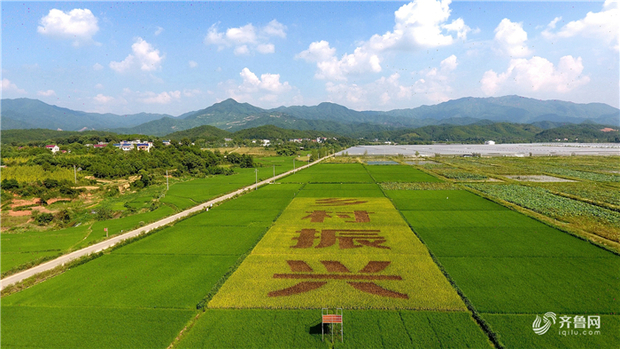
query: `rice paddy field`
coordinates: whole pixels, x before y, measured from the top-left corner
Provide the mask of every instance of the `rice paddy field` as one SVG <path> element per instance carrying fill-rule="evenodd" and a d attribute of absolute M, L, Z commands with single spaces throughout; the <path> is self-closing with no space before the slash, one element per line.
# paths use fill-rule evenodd
<path fill-rule="evenodd" d="M 504 183 L 460 183 L 471 179 L 466 175 L 450 177 L 436 174 L 424 165 L 329 163 L 316 165 L 179 222 L 25 290 L 2 298 L 2 346 L 8 348 L 463 348 L 619 348 L 620 344 L 620 257 L 615 251 L 536 219 L 496 200 L 488 186 L 518 185 L 508 180 Z M 446 166 L 457 166 L 455 172 L 483 173 L 488 177 L 510 175 L 511 169 L 498 171 L 491 161 L 472 159 L 484 163 L 479 167 L 458 158 Z M 343 337 L 337 324 L 332 335 L 329 327 L 321 325 L 321 308 L 343 308 Z M 196 191 L 180 186 L 170 200 L 197 202 Z M 530 186 L 555 196 L 557 186 Z M 591 168 L 600 174 L 611 165 L 605 161 Z M 582 189 L 572 181 L 567 187 L 575 197 Z M 600 204 L 613 200 L 611 195 L 596 194 Z M 34 237 L 14 246 L 36 246 Z M 578 199 L 582 203 L 613 211 L 613 208 Z M 570 159 L 576 171 L 587 172 L 587 168 Z M 67 239 L 73 232 L 59 232 L 59 239 Z M 252 169 L 244 175 L 251 181 L 255 175 Z M 203 189 L 204 196 L 219 186 Z M 592 184 L 590 176 L 577 179 Z M 233 184 L 222 179 L 221 187 Z M 604 185 L 617 185 L 612 179 Z"/>

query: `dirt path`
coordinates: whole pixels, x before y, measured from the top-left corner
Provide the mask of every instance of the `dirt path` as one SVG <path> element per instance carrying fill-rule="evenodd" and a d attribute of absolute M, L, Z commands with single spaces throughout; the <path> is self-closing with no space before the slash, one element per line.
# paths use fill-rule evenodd
<path fill-rule="evenodd" d="M 0 289 L 4 289 L 7 286 L 18 282 L 42 272 L 55 268 L 57 266 L 62 265 L 74 259 L 93 253 L 107 249 L 122 241 L 153 230 L 181 219 L 193 213 L 203 210 L 211 205 L 227 200 L 235 196 L 254 189 L 261 186 L 308 167 L 316 164 L 323 160 L 333 156 L 329 155 L 312 163 L 299 167 L 295 170 L 289 171 L 243 188 L 193 207 L 145 226 L 121 235 L 116 236 L 104 241 L 65 255 L 53 260 L 12 275 L 0 280 Z"/>

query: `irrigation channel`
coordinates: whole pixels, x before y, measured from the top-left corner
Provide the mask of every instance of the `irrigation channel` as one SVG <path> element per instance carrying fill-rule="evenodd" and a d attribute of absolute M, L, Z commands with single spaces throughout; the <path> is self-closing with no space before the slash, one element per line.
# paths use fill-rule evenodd
<path fill-rule="evenodd" d="M 9 276 L 0 281 L 0 290 L 8 286 L 19 282 L 40 273 L 57 267 L 78 258 L 107 249 L 127 239 L 132 238 L 177 221 L 217 203 L 225 201 L 245 192 L 256 189 L 261 186 L 269 183 L 296 172 L 314 165 L 334 155 L 328 155 L 311 163 L 245 187 L 195 206 L 186 210 L 152 223 L 145 226 L 111 238 L 101 242 L 59 257 L 55 259 Z"/>

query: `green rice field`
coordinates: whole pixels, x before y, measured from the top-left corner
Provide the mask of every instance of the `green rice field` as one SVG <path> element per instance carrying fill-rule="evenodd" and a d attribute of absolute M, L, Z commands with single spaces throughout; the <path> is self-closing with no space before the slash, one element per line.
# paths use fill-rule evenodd
<path fill-rule="evenodd" d="M 457 182 L 443 181 L 419 169 L 425 165 L 327 164 L 316 165 L 185 219 L 30 288 L 2 298 L 2 346 L 8 348 L 460 348 L 620 348 L 620 258 L 617 253 L 476 194 Z M 255 180 L 253 169 L 221 179 L 219 184 L 196 183 L 206 187 L 193 190 L 189 182 L 176 183 L 165 198 L 177 209 L 238 183 Z M 33 234 L 13 237 L 1 261 L 29 252 L 57 253 L 38 250 L 45 242 Z M 323 307 L 343 308 L 343 338 L 336 324 L 333 339 L 329 327 L 321 327 L 321 311 Z M 273 163 L 285 170 L 293 158 L 262 159 L 261 171 L 273 171 Z M 69 243 L 81 233 L 71 229 L 57 232 L 58 241 Z M 464 172 L 468 163 L 459 159 L 453 162 Z M 577 194 L 580 189 L 573 184 L 570 191 Z M 541 335 L 543 321 L 549 324 Z"/>

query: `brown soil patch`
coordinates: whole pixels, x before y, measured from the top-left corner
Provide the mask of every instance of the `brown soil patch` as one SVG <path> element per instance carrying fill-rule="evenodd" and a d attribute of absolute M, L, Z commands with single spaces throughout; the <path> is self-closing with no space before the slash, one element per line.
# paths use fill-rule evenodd
<path fill-rule="evenodd" d="M 604 128 L 599 131 L 606 132 L 618 131 L 618 130 L 611 128 Z"/>
<path fill-rule="evenodd" d="M 350 272 L 346 266 L 345 266 L 341 263 L 337 261 L 321 261 L 321 262 L 325 267 L 328 272 L 333 273 L 350 273 Z"/>
<path fill-rule="evenodd" d="M 33 205 L 37 205 L 40 204 L 41 200 L 40 198 L 33 198 L 35 199 L 27 200 L 13 200 L 12 204 L 9 206 L 12 208 L 23 206 Z"/>
<path fill-rule="evenodd" d="M 30 216 L 32 213 L 32 211 L 28 210 L 24 211 L 8 211 L 7 213 L 8 215 L 13 217 L 26 216 Z"/>
<path fill-rule="evenodd" d="M 96 190 L 100 188 L 97 186 L 79 186 L 77 187 L 72 187 L 75 189 L 81 189 L 92 190 Z"/>
<path fill-rule="evenodd" d="M 71 199 L 63 198 L 54 198 L 47 200 L 48 205 L 49 204 L 52 204 L 56 202 L 69 202 L 73 201 Z"/>

